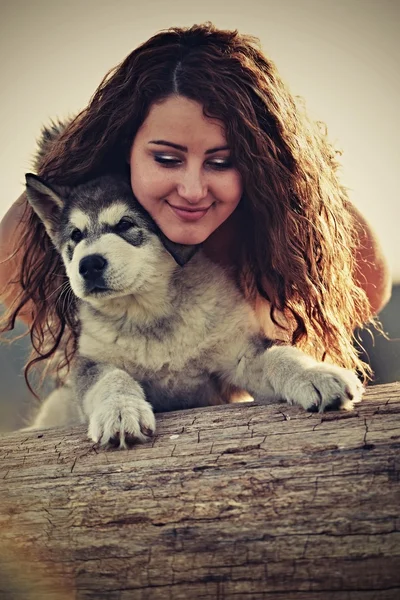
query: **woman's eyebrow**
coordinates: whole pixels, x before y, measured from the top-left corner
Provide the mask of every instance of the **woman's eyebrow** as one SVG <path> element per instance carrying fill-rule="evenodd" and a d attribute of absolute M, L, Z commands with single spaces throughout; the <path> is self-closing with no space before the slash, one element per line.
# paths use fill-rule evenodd
<path fill-rule="evenodd" d="M 189 149 L 185 146 L 184 146 L 163 140 L 153 140 L 147 143 L 152 144 L 160 145 L 167 146 L 168 146 L 186 153 Z M 229 146 L 225 145 L 206 150 L 204 154 L 211 154 L 220 151 L 225 150 L 229 150 Z"/>

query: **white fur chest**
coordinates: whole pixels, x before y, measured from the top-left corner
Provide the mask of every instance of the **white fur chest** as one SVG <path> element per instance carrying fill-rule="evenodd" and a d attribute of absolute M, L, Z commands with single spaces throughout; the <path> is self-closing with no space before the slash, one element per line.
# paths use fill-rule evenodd
<path fill-rule="evenodd" d="M 116 321 L 104 319 L 88 310 L 82 310 L 82 331 L 79 343 L 79 354 L 97 361 L 110 363 L 129 372 L 132 376 L 139 377 L 147 372 L 151 373 L 153 377 L 157 373 L 162 373 L 164 378 L 168 374 L 175 376 L 183 371 L 190 372 L 192 377 L 196 376 L 195 362 L 199 364 L 199 370 L 213 369 L 213 349 L 220 352 L 223 341 L 233 340 L 240 330 L 244 327 L 250 328 L 248 312 L 244 304 L 227 306 L 227 298 L 221 302 L 214 298 L 201 297 L 167 317 L 158 320 L 148 325 L 139 325 L 127 319 Z"/>
<path fill-rule="evenodd" d="M 198 355 L 198 346 L 201 336 L 192 335 L 188 338 L 187 331 L 180 327 L 171 332 L 148 329 L 140 330 L 134 327 L 131 334 L 117 332 L 109 323 L 103 323 L 95 327 L 93 323 L 86 323 L 80 338 L 79 348 L 80 354 L 97 361 L 110 363 L 127 371 L 134 376 L 140 370 L 158 372 L 167 364 L 171 371 L 181 371 L 184 367 L 188 360 Z"/>

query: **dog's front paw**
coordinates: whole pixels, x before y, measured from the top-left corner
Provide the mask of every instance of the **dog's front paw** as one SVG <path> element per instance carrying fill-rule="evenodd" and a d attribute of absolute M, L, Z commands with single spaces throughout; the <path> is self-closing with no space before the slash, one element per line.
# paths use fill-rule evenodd
<path fill-rule="evenodd" d="M 98 442 L 102 445 L 111 444 L 124 448 L 137 442 L 144 442 L 149 440 L 154 433 L 155 429 L 155 417 L 151 406 L 147 401 L 142 398 L 129 395 L 115 396 L 97 405 L 90 417 L 89 423 L 88 434 L 93 441 Z"/>
<path fill-rule="evenodd" d="M 364 390 L 363 386 L 355 374 L 349 370 L 325 363 L 321 363 L 311 367 L 307 368 L 294 378 L 291 384 L 291 388 L 290 401 L 301 405 L 307 410 L 311 412 L 321 412 L 340 409 L 351 410 L 355 404 L 361 401 Z"/>

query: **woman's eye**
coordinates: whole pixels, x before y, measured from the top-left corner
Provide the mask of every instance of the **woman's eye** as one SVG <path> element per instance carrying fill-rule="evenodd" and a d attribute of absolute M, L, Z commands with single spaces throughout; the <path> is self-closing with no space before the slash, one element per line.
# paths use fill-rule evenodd
<path fill-rule="evenodd" d="M 213 168 L 217 170 L 224 170 L 232 168 L 233 166 L 232 162 L 230 160 L 226 159 L 224 160 L 221 159 L 217 160 L 209 161 L 209 165 Z"/>
<path fill-rule="evenodd" d="M 182 160 L 173 156 L 157 154 L 153 156 L 155 161 L 160 164 L 164 167 L 171 168 L 182 165 Z M 216 170 L 224 170 L 229 169 L 233 167 L 232 161 L 227 158 L 216 159 L 210 160 L 205 163 L 206 166 Z"/>
<path fill-rule="evenodd" d="M 116 225 L 114 229 L 118 233 L 122 233 L 127 231 L 133 227 L 135 227 L 133 223 L 127 219 L 121 219 Z"/>
<path fill-rule="evenodd" d="M 178 159 L 174 157 L 159 155 L 155 155 L 154 158 L 156 162 L 166 167 L 172 167 L 178 165 L 181 161 Z"/>
<path fill-rule="evenodd" d="M 77 228 L 72 231 L 70 237 L 73 242 L 78 243 L 82 240 L 83 236 L 82 232 L 78 229 Z"/>

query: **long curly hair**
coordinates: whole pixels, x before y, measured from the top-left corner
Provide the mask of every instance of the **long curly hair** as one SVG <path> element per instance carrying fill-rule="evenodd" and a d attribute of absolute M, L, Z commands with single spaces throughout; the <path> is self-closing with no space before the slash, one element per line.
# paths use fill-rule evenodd
<path fill-rule="evenodd" d="M 241 251 L 239 282 L 250 301 L 260 297 L 268 300 L 272 321 L 283 327 L 277 313 L 283 314 L 289 324 L 291 341 L 321 360 L 327 355 L 338 364 L 367 375 L 369 367 L 360 360 L 354 345 L 354 330 L 373 319 L 365 292 L 355 282 L 355 252 L 358 242 L 355 224 L 348 208 L 348 197 L 337 176 L 337 154 L 328 140 L 324 128 L 308 119 L 302 103 L 292 96 L 280 77 L 275 65 L 262 53 L 257 38 L 219 29 L 208 23 L 187 28 L 172 28 L 158 33 L 134 50 L 125 60 L 106 75 L 87 106 L 49 145 L 39 158 L 37 172 L 48 180 L 71 186 L 105 173 L 127 173 L 131 143 L 153 104 L 176 93 L 201 103 L 206 116 L 219 119 L 224 126 L 233 161 L 243 180 Z M 79 328 L 74 297 L 64 302 L 67 279 L 62 262 L 33 211 L 27 205 L 20 251 L 23 255 L 19 277 L 20 292 L 4 319 L 5 329 L 10 329 L 19 313 L 28 305 L 32 314 L 31 335 L 34 353 L 27 366 L 27 373 L 33 365 L 61 353 L 65 359 L 56 365 L 68 366 L 76 350 Z"/>

